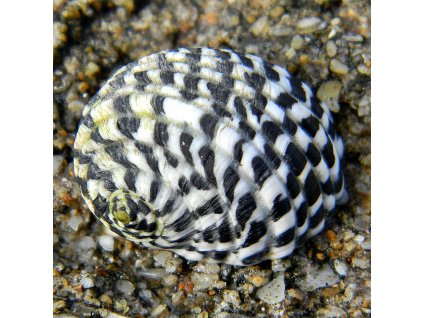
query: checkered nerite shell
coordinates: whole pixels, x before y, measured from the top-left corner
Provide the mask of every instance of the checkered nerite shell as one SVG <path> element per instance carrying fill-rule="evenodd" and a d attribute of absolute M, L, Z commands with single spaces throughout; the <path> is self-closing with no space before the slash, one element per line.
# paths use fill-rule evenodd
<path fill-rule="evenodd" d="M 116 233 L 143 246 L 170 250 L 190 260 L 204 259 L 236 265 L 251 265 L 266 259 L 286 258 L 304 240 L 317 234 L 323 229 L 326 216 L 334 209 L 337 201 L 345 201 L 346 195 L 340 161 L 343 154 L 343 143 L 334 130 L 332 117 L 326 105 L 317 99 L 308 86 L 289 74 L 284 68 L 271 64 L 256 56 L 209 48 L 187 49 L 183 48 L 153 54 L 121 68 L 93 98 L 85 108 L 75 143 L 75 172 L 84 198 L 90 209 L 102 223 Z"/>

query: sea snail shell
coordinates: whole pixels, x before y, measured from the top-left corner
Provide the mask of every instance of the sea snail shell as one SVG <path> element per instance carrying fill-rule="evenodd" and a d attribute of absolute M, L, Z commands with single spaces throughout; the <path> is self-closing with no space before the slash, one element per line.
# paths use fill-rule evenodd
<path fill-rule="evenodd" d="M 317 99 L 308 86 L 289 74 L 285 69 L 252 55 L 207 48 L 181 49 L 158 52 L 119 69 L 85 107 L 75 142 L 75 172 L 84 198 L 90 209 L 103 224 L 120 235 L 143 246 L 170 250 L 190 260 L 208 259 L 212 261 L 237 265 L 251 265 L 266 259 L 285 258 L 306 239 L 319 233 L 324 226 L 325 218 L 335 207 L 337 201 L 345 201 L 346 195 L 340 161 L 343 154 L 343 143 L 334 130 L 332 117 L 326 105 Z"/>

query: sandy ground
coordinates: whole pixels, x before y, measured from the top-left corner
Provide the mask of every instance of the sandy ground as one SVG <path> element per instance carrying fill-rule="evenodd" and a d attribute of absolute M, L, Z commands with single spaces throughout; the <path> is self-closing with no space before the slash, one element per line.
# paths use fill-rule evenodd
<path fill-rule="evenodd" d="M 78 0 L 72 1 L 54 0 L 54 101 L 53 105 L 54 137 L 54 216 L 53 313 L 58 317 L 370 317 L 370 269 L 371 247 L 370 222 L 370 1 L 358 0 L 301 0 L 297 1 L 251 0 L 204 1 L 184 0 L 137 1 L 129 0 Z M 309 84 L 333 111 L 338 130 L 343 137 L 346 149 L 345 172 L 350 199 L 347 205 L 340 207 L 324 232 L 311 240 L 287 259 L 246 267 L 189 262 L 168 252 L 144 249 L 111 234 L 90 213 L 80 197 L 73 172 L 72 146 L 83 107 L 113 72 L 123 65 L 156 51 L 183 46 L 226 48 L 258 55 L 269 61 L 286 67 L 290 72 Z"/>

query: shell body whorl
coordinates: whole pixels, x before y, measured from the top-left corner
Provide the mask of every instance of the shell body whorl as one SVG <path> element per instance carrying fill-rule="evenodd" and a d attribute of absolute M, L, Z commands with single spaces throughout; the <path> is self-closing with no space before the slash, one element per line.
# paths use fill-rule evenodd
<path fill-rule="evenodd" d="M 145 57 L 120 69 L 92 99 L 85 108 L 75 142 L 75 171 L 83 196 L 91 211 L 108 227 L 120 235 L 147 247 L 171 250 L 190 260 L 208 259 L 235 265 L 250 265 L 264 260 L 286 257 L 306 239 L 319 233 L 324 226 L 325 218 L 346 195 L 341 168 L 343 145 L 335 131 L 331 115 L 327 107 L 316 98 L 308 86 L 294 78 L 283 68 L 269 63 L 258 57 L 226 50 L 199 48 L 164 51 Z"/>

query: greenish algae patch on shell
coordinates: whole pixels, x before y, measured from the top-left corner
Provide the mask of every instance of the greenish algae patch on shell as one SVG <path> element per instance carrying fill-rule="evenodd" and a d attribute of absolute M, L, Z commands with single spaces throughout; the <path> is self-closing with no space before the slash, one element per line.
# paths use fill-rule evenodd
<path fill-rule="evenodd" d="M 236 265 L 251 265 L 266 259 L 276 259 L 289 256 L 296 247 L 323 229 L 326 218 L 346 197 L 341 167 L 343 151 L 342 141 L 336 133 L 331 115 L 326 105 L 318 100 L 308 86 L 289 74 L 284 68 L 267 62 L 257 56 L 207 48 L 189 49 L 182 48 L 150 55 L 119 70 L 95 96 L 85 108 L 75 143 L 75 172 L 84 198 L 90 209 L 102 223 L 118 234 L 145 247 L 170 250 L 190 260 L 208 260 Z"/>

